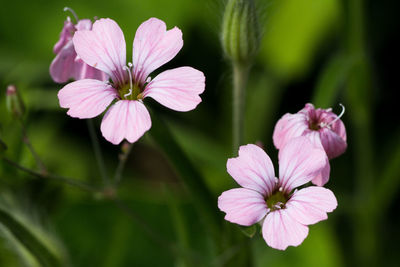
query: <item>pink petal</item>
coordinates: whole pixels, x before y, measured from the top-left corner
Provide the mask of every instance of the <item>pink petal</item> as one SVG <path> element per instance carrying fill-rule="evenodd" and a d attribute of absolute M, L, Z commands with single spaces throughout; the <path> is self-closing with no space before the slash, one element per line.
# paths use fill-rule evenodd
<path fill-rule="evenodd" d="M 265 196 L 271 194 L 276 185 L 273 165 L 268 155 L 259 146 L 251 144 L 239 147 L 239 156 L 236 158 L 230 158 L 227 162 L 227 171 L 235 180 L 242 187 L 254 190 Z"/>
<path fill-rule="evenodd" d="M 325 165 L 321 171 L 312 181 L 312 183 L 316 185 L 321 186 L 325 185 L 329 180 L 330 174 L 330 167 L 329 160 L 327 156 L 325 156 Z M 324 149 L 321 142 L 320 134 L 318 131 L 314 131 L 306 130 L 305 134 L 303 136 L 309 139 L 313 145 L 319 148 Z M 310 104 L 309 104 L 307 105 L 312 105 Z"/>
<path fill-rule="evenodd" d="M 175 69 L 164 71 L 153 79 L 146 87 L 143 93 L 143 97 L 151 97 L 163 105 L 171 109 L 178 111 L 188 111 L 194 109 L 201 101 L 200 94 L 205 90 L 205 77 L 202 72 L 190 67 L 181 67 Z"/>
<path fill-rule="evenodd" d="M 267 211 L 267 206 L 263 196 L 259 193 L 253 190 L 242 188 L 236 188 L 224 192 L 219 196 L 218 201 L 218 206 L 220 210 L 226 213 L 225 219 L 230 222 L 235 223 L 246 226 L 249 226 L 261 220 L 266 215 Z"/>
<path fill-rule="evenodd" d="M 145 106 L 140 101 L 130 100 L 121 100 L 112 105 L 103 118 L 101 125 L 101 131 L 106 140 L 116 145 L 120 143 L 123 139 L 127 139 L 131 143 L 136 142 L 151 126 L 151 121 L 149 113 Z"/>
<path fill-rule="evenodd" d="M 182 32 L 176 27 L 167 31 L 165 23 L 157 18 L 150 18 L 150 19 L 142 23 L 139 27 L 136 33 L 133 44 L 133 56 L 134 74 L 135 80 L 141 82 L 139 83 L 144 84 L 145 80 L 149 74 L 159 67 L 168 62 L 179 52 L 183 45 Z"/>
<path fill-rule="evenodd" d="M 69 108 L 67 114 L 72 117 L 76 117 L 82 119 L 95 117 L 102 113 L 106 108 L 117 96 L 117 94 L 114 88 L 102 81 L 90 79 L 85 79 L 77 81 L 68 84 L 59 91 L 58 96 L 61 108 Z"/>
<path fill-rule="evenodd" d="M 63 28 L 60 34 L 60 38 L 53 48 L 53 52 L 56 54 L 58 54 L 61 50 L 67 43 L 71 41 L 73 33 L 75 30 L 74 24 L 71 21 L 69 17 L 68 17 L 64 24 Z"/>
<path fill-rule="evenodd" d="M 287 209 L 282 209 L 271 212 L 267 215 L 263 224 L 262 231 L 263 237 L 267 244 L 273 248 L 281 250 L 285 250 L 289 246 L 297 246 L 301 244 L 304 240 L 308 234 L 308 227 L 302 224 L 297 221 L 288 213 Z"/>
<path fill-rule="evenodd" d="M 320 130 L 321 140 L 323 146 L 327 154 L 330 159 L 334 158 L 344 153 L 347 147 L 347 143 L 346 142 L 343 138 L 333 131 L 327 128 L 325 128 Z M 345 131 L 344 133 L 344 138 L 346 138 Z M 342 130 L 343 128 L 344 130 L 344 124 L 343 126 Z"/>
<path fill-rule="evenodd" d="M 330 167 L 329 160 L 326 156 L 325 163 L 325 165 L 319 174 L 314 178 L 313 178 L 311 182 L 316 185 L 319 186 L 323 186 L 329 181 L 330 173 Z"/>
<path fill-rule="evenodd" d="M 303 135 L 303 134 L 309 127 L 306 115 L 302 113 L 291 114 L 287 113 L 278 121 L 275 127 L 273 135 L 273 140 L 274 144 L 277 149 L 281 149 L 285 144 L 293 138 L 298 137 Z"/>
<path fill-rule="evenodd" d="M 298 137 L 289 141 L 279 152 L 279 166 L 280 182 L 286 193 L 289 192 L 293 189 L 314 179 L 322 170 L 326 164 L 326 156 L 325 151 L 315 146 L 305 137 Z"/>
<path fill-rule="evenodd" d="M 74 66 L 72 76 L 75 80 L 86 79 L 94 79 L 102 81 L 106 81 L 109 79 L 108 78 L 107 74 L 86 64 L 81 59 L 77 57 L 74 62 Z"/>
<path fill-rule="evenodd" d="M 286 209 L 288 213 L 300 223 L 306 225 L 314 224 L 322 220 L 327 220 L 327 212 L 332 212 L 337 206 L 337 201 L 333 193 L 328 189 L 322 187 L 312 186 L 300 190 L 294 193 L 286 204 Z"/>
<path fill-rule="evenodd" d="M 92 23 L 90 19 L 82 19 L 80 20 L 79 20 L 75 27 L 77 31 L 87 30 L 91 30 L 92 28 Z"/>
<path fill-rule="evenodd" d="M 73 42 L 77 53 L 82 60 L 89 65 L 98 69 L 108 74 L 113 79 L 114 83 L 121 84 L 125 82 L 128 74 L 122 69 L 126 64 L 126 48 L 124 36 L 122 31 L 116 22 L 110 19 L 101 19 L 94 22 L 92 31 L 86 31 L 84 30 L 76 32 L 73 38 Z"/>
<path fill-rule="evenodd" d="M 52 62 L 50 66 L 50 74 L 53 80 L 58 83 L 63 83 L 67 82 L 71 77 L 72 79 L 72 74 L 74 70 L 75 60 L 76 54 L 72 41 L 68 43 L 61 49 Z"/>

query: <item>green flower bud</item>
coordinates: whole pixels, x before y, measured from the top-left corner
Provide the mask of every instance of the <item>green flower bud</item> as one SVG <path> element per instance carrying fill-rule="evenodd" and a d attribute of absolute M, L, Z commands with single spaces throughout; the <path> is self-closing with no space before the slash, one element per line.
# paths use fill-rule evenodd
<path fill-rule="evenodd" d="M 252 0 L 229 0 L 225 8 L 225 11 L 223 17 L 221 41 L 226 56 L 231 60 L 237 63 L 246 64 L 250 64 L 258 49 L 260 40 L 259 27 L 254 1 Z"/>
<path fill-rule="evenodd" d="M 6 96 L 6 102 L 8 111 L 12 114 L 12 116 L 18 119 L 22 118 L 25 112 L 25 107 L 21 97 L 15 85 L 10 85 L 7 87 Z"/>

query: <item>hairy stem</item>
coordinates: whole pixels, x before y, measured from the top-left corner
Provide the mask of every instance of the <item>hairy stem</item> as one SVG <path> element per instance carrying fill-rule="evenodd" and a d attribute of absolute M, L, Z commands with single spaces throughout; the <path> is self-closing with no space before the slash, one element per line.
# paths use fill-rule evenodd
<path fill-rule="evenodd" d="M 249 67 L 245 65 L 235 62 L 237 63 L 233 63 L 233 93 L 232 116 L 232 122 L 233 144 L 233 154 L 237 153 L 239 146 L 243 144 L 244 140 L 244 128 L 245 106 L 246 87 L 249 71 Z"/>

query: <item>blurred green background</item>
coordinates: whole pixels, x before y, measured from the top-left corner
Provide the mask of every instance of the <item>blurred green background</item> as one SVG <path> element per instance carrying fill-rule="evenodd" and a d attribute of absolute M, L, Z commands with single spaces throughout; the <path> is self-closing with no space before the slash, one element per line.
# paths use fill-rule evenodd
<path fill-rule="evenodd" d="M 54 181 L 34 178 L 1 161 L 0 168 L 0 266 L 41 266 L 34 248 L 20 240 L 21 229 L 11 230 L 6 222 L 14 220 L 31 234 L 61 262 L 68 266 L 218 266 L 228 263 L 240 250 L 249 250 L 254 266 L 397 266 L 400 235 L 399 197 L 400 173 L 400 122 L 396 106 L 398 42 L 395 36 L 399 33 L 398 2 L 393 0 L 260 0 L 256 3 L 263 35 L 259 53 L 251 72 L 247 89 L 245 143 L 262 142 L 276 165 L 277 157 L 272 142 L 272 133 L 275 122 L 286 112 L 295 113 L 309 101 L 322 108 L 332 107 L 338 115 L 341 102 L 347 107 L 343 119 L 347 129 L 348 149 L 345 154 L 331 162 L 331 178 L 327 186 L 336 194 L 339 206 L 326 220 L 310 227 L 309 235 L 301 246 L 281 252 L 268 247 L 259 233 L 244 243 L 234 244 L 221 252 L 212 241 L 211 231 L 194 208 L 191 192 L 181 183 L 179 171 L 151 136 L 151 131 L 135 144 L 129 157 L 118 192 L 128 211 L 108 198 Z M 219 31 L 225 1 L 213 0 L 148 0 L 32 1 L 16 0 L 0 3 L 0 137 L 8 146 L 6 157 L 34 170 L 36 162 L 23 142 L 20 125 L 6 112 L 5 91 L 8 84 L 16 84 L 29 110 L 25 120 L 29 137 L 50 172 L 100 186 L 102 182 L 93 152 L 86 122 L 69 117 L 58 105 L 57 92 L 62 87 L 51 80 L 48 70 L 54 55 L 52 50 L 68 13 L 63 12 L 64 5 L 73 8 L 80 18 L 109 17 L 117 21 L 125 35 L 129 59 L 136 28 L 149 17 L 164 19 L 169 29 L 176 25 L 183 31 L 184 47 L 175 59 L 164 66 L 160 70 L 187 65 L 204 71 L 207 81 L 203 101 L 196 110 L 186 113 L 173 112 L 150 100 L 144 102 L 153 109 L 152 117 L 157 116 L 166 123 L 172 134 L 210 189 L 216 206 L 218 194 L 235 186 L 225 169 L 226 159 L 231 156 L 231 70 L 220 49 Z M 121 148 L 102 139 L 99 129 L 101 118 L 96 118 L 94 122 L 109 175 L 114 174 Z M 216 211 L 224 227 L 222 212 Z M 241 232 L 236 226 L 232 231 Z"/>

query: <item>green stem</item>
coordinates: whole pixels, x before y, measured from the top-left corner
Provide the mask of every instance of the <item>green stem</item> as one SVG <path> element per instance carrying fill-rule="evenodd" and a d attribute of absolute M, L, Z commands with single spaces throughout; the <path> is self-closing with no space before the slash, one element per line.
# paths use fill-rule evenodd
<path fill-rule="evenodd" d="M 245 108 L 246 86 L 248 78 L 249 70 L 248 66 L 240 63 L 234 62 L 233 65 L 233 94 L 232 117 L 233 145 L 233 153 L 236 154 L 239 146 L 243 144 L 244 140 L 244 126 Z"/>
<path fill-rule="evenodd" d="M 109 183 L 107 173 L 105 168 L 105 164 L 104 160 L 99 143 L 94 126 L 93 121 L 92 119 L 88 119 L 87 122 L 90 138 L 92 143 L 93 149 L 100 174 L 102 178 L 104 185 L 106 185 Z"/>
<path fill-rule="evenodd" d="M 45 166 L 38 154 L 34 148 L 28 136 L 26 128 L 24 123 L 22 120 L 18 120 L 20 123 L 23 136 L 23 141 L 27 146 L 35 160 L 37 165 L 39 169 L 42 174 L 46 174 L 47 171 Z"/>
<path fill-rule="evenodd" d="M 117 186 L 120 182 L 122 177 L 122 173 L 125 167 L 126 163 L 127 160 L 131 152 L 133 145 L 133 143 L 129 143 L 127 149 L 123 151 L 121 155 L 120 156 L 119 161 L 114 177 L 115 185 Z"/>
<path fill-rule="evenodd" d="M 73 179 L 68 178 L 47 173 L 44 174 L 27 168 L 23 166 L 22 166 L 15 162 L 7 158 L 3 157 L 2 159 L 7 163 L 22 171 L 31 175 L 37 178 L 48 179 L 50 179 L 63 182 L 63 183 L 91 192 L 101 192 L 101 191 L 91 186 Z"/>

